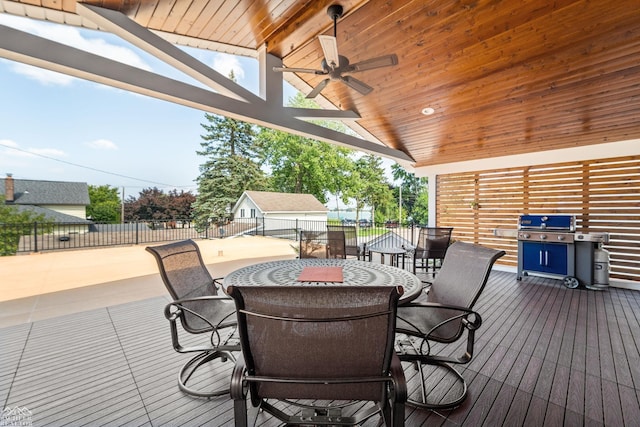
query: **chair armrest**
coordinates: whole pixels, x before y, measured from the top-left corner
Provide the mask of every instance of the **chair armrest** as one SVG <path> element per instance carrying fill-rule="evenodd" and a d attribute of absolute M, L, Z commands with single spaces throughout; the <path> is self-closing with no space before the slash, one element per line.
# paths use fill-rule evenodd
<path fill-rule="evenodd" d="M 205 351 L 210 351 L 213 347 L 223 349 L 220 345 L 221 341 L 228 341 L 228 338 L 225 340 L 220 336 L 220 330 L 226 328 L 237 326 L 237 321 L 235 317 L 235 310 L 230 313 L 221 320 L 215 325 L 199 313 L 184 306 L 184 303 L 202 301 L 224 301 L 233 304 L 233 300 L 229 297 L 225 295 L 216 295 L 212 296 L 208 296 L 176 300 L 169 303 L 165 306 L 164 313 L 165 317 L 170 321 L 171 334 L 174 349 L 178 352 L 183 353 Z M 179 342 L 179 337 L 177 325 L 177 320 L 183 319 L 186 312 L 198 318 L 210 327 L 201 332 L 211 332 L 211 346 L 192 346 L 184 347 Z M 219 344 L 214 343 L 216 336 Z M 230 318 L 234 319 L 227 321 Z"/>
<path fill-rule="evenodd" d="M 242 400 L 246 399 L 246 389 L 244 385 L 245 364 L 244 357 L 237 357 L 235 365 L 232 374 L 230 382 L 230 395 L 231 399 L 236 400 Z"/>
<path fill-rule="evenodd" d="M 233 301 L 228 295 L 214 295 L 209 296 L 181 299 L 172 301 L 165 306 L 165 317 L 169 320 L 175 322 L 176 319 L 183 316 L 185 311 L 197 317 L 209 325 L 213 330 L 237 324 L 237 320 L 229 323 L 218 322 L 218 324 L 214 325 L 207 319 L 197 312 L 184 306 L 184 303 L 190 302 L 207 301 L 219 300 L 220 301 L 227 301 L 233 305 Z M 235 314 L 235 311 L 227 316 L 223 319 L 224 321 Z M 175 307 L 175 311 L 170 310 Z"/>
<path fill-rule="evenodd" d="M 398 356 L 394 350 L 390 367 L 390 374 L 393 380 L 394 389 L 393 390 L 394 396 L 394 400 L 398 403 L 402 403 L 406 402 L 408 397 L 407 384 L 402 365 L 400 360 Z"/>
<path fill-rule="evenodd" d="M 417 336 L 422 336 L 424 340 L 429 337 L 436 330 L 446 324 L 460 319 L 464 327 L 470 330 L 474 331 L 480 327 L 482 323 L 482 319 L 479 313 L 465 307 L 437 303 L 423 302 L 410 303 L 403 304 L 402 308 L 409 308 L 413 307 L 417 309 L 423 308 L 426 309 L 451 310 L 460 312 L 459 313 L 444 320 L 425 332 L 418 329 L 412 331 L 402 328 L 398 328 L 398 330 L 404 333 L 409 333 Z M 404 320 L 399 310 L 397 317 Z M 412 324 L 411 323 L 405 320 L 406 323 Z M 419 335 L 415 333 L 420 331 Z"/>
<path fill-rule="evenodd" d="M 218 278 L 213 278 L 213 285 L 219 287 L 226 295 L 226 289 L 223 283 L 224 278 L 222 277 L 216 277 Z"/>

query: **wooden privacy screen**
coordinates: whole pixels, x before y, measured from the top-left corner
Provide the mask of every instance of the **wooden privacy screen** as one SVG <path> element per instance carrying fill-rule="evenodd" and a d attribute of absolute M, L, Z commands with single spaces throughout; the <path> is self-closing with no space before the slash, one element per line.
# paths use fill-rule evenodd
<path fill-rule="evenodd" d="M 610 243 L 603 247 L 610 252 L 611 278 L 640 281 L 640 156 L 574 162 L 444 175 L 437 176 L 437 226 L 454 227 L 452 238 L 505 250 L 508 254 L 499 260 L 499 264 L 517 266 L 517 241 L 515 237 L 508 238 L 494 237 L 493 232 L 494 228 L 516 229 L 519 214 L 565 214 L 576 215 L 578 232 L 610 232 Z"/>

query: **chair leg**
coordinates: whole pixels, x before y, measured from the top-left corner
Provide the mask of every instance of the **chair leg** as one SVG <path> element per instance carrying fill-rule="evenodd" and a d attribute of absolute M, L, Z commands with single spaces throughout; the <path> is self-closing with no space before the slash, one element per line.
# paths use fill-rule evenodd
<path fill-rule="evenodd" d="M 415 361 L 415 365 L 421 379 L 421 401 L 409 398 L 406 403 L 411 406 L 429 410 L 440 410 L 451 409 L 457 407 L 466 399 L 467 393 L 467 388 L 466 381 L 458 371 L 448 363 L 434 361 L 428 362 L 422 361 Z M 434 403 L 427 401 L 427 395 L 426 386 L 424 382 L 424 376 L 422 368 L 423 364 L 438 366 L 445 368 L 449 374 L 453 374 L 457 383 L 461 384 L 462 390 L 457 396 L 444 402 Z"/>
<path fill-rule="evenodd" d="M 234 419 L 236 427 L 248 427 L 248 421 L 247 404 L 246 399 L 234 399 Z"/>
<path fill-rule="evenodd" d="M 209 398 L 229 394 L 229 388 L 227 383 L 222 388 L 212 391 L 204 391 L 193 389 L 186 384 L 198 368 L 216 359 L 220 358 L 222 363 L 223 362 L 229 361 L 233 363 L 236 360 L 232 353 L 224 351 L 212 351 L 210 352 L 204 352 L 200 353 L 186 362 L 180 370 L 178 376 L 178 383 L 180 390 L 192 396 Z"/>
<path fill-rule="evenodd" d="M 393 407 L 393 418 L 392 422 L 394 427 L 403 427 L 405 424 L 405 407 L 404 403 L 398 403 L 394 402 Z"/>

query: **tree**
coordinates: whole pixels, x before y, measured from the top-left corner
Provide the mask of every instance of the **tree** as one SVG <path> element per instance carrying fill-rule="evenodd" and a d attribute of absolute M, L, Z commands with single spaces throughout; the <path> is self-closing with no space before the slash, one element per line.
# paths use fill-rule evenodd
<path fill-rule="evenodd" d="M 90 203 L 87 209 L 87 217 L 91 219 L 95 222 L 108 223 L 120 223 L 121 207 L 120 199 L 117 188 L 107 185 L 97 186 L 89 185 L 89 193 Z"/>
<path fill-rule="evenodd" d="M 262 128 L 258 135 L 258 139 L 263 150 L 265 161 L 271 171 L 271 185 L 274 190 L 283 192 L 312 194 L 323 203 L 327 202 L 328 193 L 336 194 L 342 191 L 347 178 L 345 172 L 351 168 L 352 161 L 350 157 L 353 151 L 319 141 L 268 128 Z M 299 93 L 288 102 L 292 107 L 307 108 L 317 107 L 314 102 L 305 98 Z M 339 131 L 345 129 L 342 124 L 327 122 L 316 123 Z"/>
<path fill-rule="evenodd" d="M 228 218 L 232 206 L 245 190 L 263 190 L 268 188 L 266 176 L 255 159 L 261 159 L 260 149 L 255 140 L 255 131 L 252 124 L 226 117 L 204 113 L 208 124 L 201 124 L 207 133 L 202 136 L 201 149 L 197 154 L 206 157 L 205 161 L 200 167 L 200 174 L 197 179 L 198 193 L 193 208 L 194 218 L 199 226 L 204 226 L 212 219 L 219 219 Z M 233 79 L 233 72 L 229 78 Z"/>
<path fill-rule="evenodd" d="M 17 251 L 21 236 L 28 235 L 32 232 L 33 222 L 47 222 L 49 221 L 44 214 L 39 214 L 26 210 L 19 211 L 15 206 L 0 205 L 0 256 L 15 255 Z M 40 234 L 50 231 L 46 226 L 40 227 Z"/>
<path fill-rule="evenodd" d="M 196 202 L 196 197 L 189 191 L 185 192 L 183 190 L 179 192 L 175 189 L 168 192 L 168 213 L 171 217 L 171 219 L 192 219 L 193 208 L 192 205 Z"/>
<path fill-rule="evenodd" d="M 137 198 L 132 196 L 127 199 L 125 203 L 125 220 L 159 221 L 180 220 L 191 220 L 192 206 L 195 200 L 195 196 L 190 192 L 171 190 L 168 194 L 158 188 L 155 187 L 142 190 Z"/>
<path fill-rule="evenodd" d="M 367 205 L 371 206 L 375 211 L 376 206 L 387 205 L 392 202 L 393 198 L 391 190 L 385 176 L 385 172 L 382 166 L 382 161 L 378 156 L 372 155 L 367 155 L 361 157 L 355 161 L 354 167 L 349 178 L 349 185 L 345 190 L 343 194 L 343 200 L 346 204 L 350 198 L 356 201 L 356 220 L 359 220 L 360 211 Z"/>
<path fill-rule="evenodd" d="M 426 224 L 428 221 L 428 207 L 427 178 L 417 178 L 414 173 L 408 172 L 398 164 L 394 164 L 391 168 L 394 180 L 401 181 L 400 185 L 402 189 L 402 207 L 406 217 L 411 218 L 413 222 L 420 224 Z M 396 198 L 399 198 L 399 192 L 396 188 Z"/>

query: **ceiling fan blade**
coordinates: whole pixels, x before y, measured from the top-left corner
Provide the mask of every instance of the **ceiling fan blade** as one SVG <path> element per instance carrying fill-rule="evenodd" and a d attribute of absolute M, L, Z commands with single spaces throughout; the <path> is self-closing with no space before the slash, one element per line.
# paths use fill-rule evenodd
<path fill-rule="evenodd" d="M 333 68 L 339 67 L 339 57 L 336 38 L 332 36 L 323 35 L 319 35 L 318 38 L 320 42 L 324 55 L 327 64 Z"/>
<path fill-rule="evenodd" d="M 330 81 L 330 79 L 325 79 L 316 86 L 306 97 L 306 98 L 311 99 L 315 98 L 327 85 Z"/>
<path fill-rule="evenodd" d="M 343 81 L 346 85 L 362 94 L 362 95 L 366 95 L 373 91 L 372 87 L 357 79 L 349 76 L 341 77 L 341 81 Z"/>
<path fill-rule="evenodd" d="M 273 71 L 276 72 L 287 72 L 304 73 L 308 73 L 320 75 L 327 74 L 325 71 L 312 69 L 301 68 L 279 67 L 273 67 Z"/>
<path fill-rule="evenodd" d="M 398 59 L 396 54 L 387 55 L 379 57 L 366 60 L 353 64 L 349 65 L 349 71 L 354 72 L 358 71 L 362 71 L 394 65 L 398 64 Z"/>

